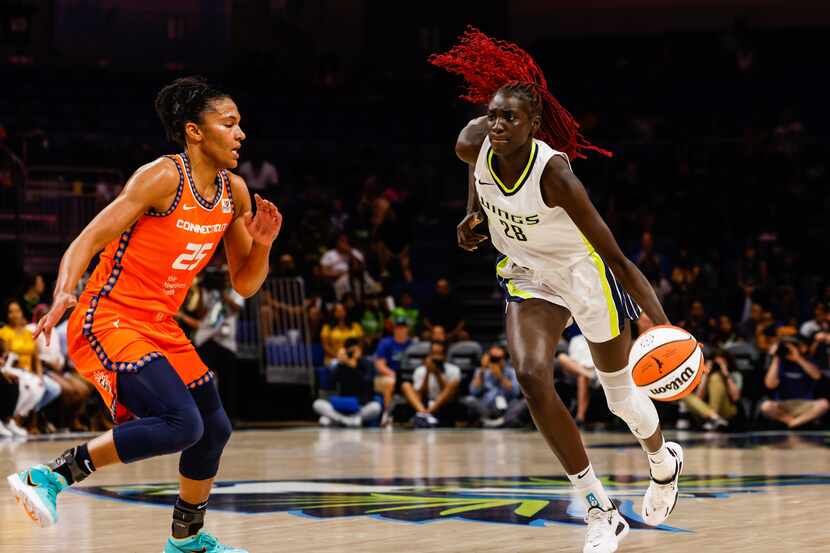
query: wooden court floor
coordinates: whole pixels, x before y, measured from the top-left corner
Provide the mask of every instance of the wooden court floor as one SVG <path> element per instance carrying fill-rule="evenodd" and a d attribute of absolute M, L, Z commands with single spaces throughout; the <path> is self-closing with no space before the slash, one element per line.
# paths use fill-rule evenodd
<path fill-rule="evenodd" d="M 223 541 L 255 552 L 376 553 L 581 552 L 584 530 L 580 514 L 569 499 L 569 489 L 562 470 L 536 433 L 493 430 L 436 431 L 388 430 L 315 429 L 235 432 L 225 454 L 205 526 Z M 830 532 L 823 517 L 830 509 L 830 433 L 771 433 L 707 437 L 698 433 L 675 436 L 685 446 L 686 458 L 681 499 L 666 528 L 633 530 L 620 548 L 621 552 L 669 551 L 677 553 L 830 551 Z M 169 456 L 99 471 L 79 487 L 59 496 L 59 523 L 45 530 L 31 524 L 5 487 L 0 490 L 0 552 L 160 552 L 170 527 L 170 506 L 176 494 L 177 457 Z M 635 529 L 647 474 L 645 458 L 629 434 L 587 434 L 590 459 Z M 3 475 L 55 456 L 78 440 L 41 442 L 0 442 L 0 471 Z"/>

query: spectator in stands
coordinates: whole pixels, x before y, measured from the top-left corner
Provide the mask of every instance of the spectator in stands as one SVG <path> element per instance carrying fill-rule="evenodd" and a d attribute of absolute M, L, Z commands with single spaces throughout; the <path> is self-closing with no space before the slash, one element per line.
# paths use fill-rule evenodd
<path fill-rule="evenodd" d="M 737 267 L 739 287 L 757 289 L 765 287 L 767 280 L 767 263 L 758 256 L 758 252 L 754 245 L 751 244 L 746 246 L 742 257 Z"/>
<path fill-rule="evenodd" d="M 695 300 L 692 305 L 686 318 L 677 325 L 686 330 L 694 336 L 699 342 L 706 343 L 710 342 L 711 333 L 714 323 L 707 318 L 703 304 L 700 300 Z"/>
<path fill-rule="evenodd" d="M 480 366 L 475 372 L 469 388 L 470 394 L 462 399 L 462 403 L 468 410 L 471 421 L 482 421 L 485 427 L 515 426 L 517 416 L 521 410 L 517 407 L 522 402 L 520 389 L 514 368 L 507 363 L 505 349 L 499 345 L 493 345 L 482 357 Z M 435 326 L 433 332 L 442 326 Z M 435 340 L 433 343 L 442 343 Z"/>
<path fill-rule="evenodd" d="M 387 318 L 382 306 L 380 299 L 377 295 L 367 295 L 361 308 L 360 319 L 360 323 L 363 329 L 367 349 L 374 350 L 378 342 L 383 335 L 385 328 L 385 322 Z"/>
<path fill-rule="evenodd" d="M 756 334 L 757 328 L 762 319 L 763 313 L 763 307 L 758 303 L 752 303 L 750 307 L 749 312 L 746 318 L 742 320 L 738 327 L 738 335 L 745 341 L 751 344 L 756 344 Z"/>
<path fill-rule="evenodd" d="M 722 348 L 732 345 L 738 341 L 738 337 L 731 319 L 728 315 L 723 314 L 718 317 L 718 322 L 717 327 L 711 336 L 711 344 Z"/>
<path fill-rule="evenodd" d="M 587 421 L 587 414 L 593 395 L 601 395 L 604 399 L 604 393 L 595 372 L 595 364 L 592 358 L 587 340 L 583 335 L 579 334 L 570 339 L 568 346 L 568 352 L 559 354 L 556 358 L 562 370 L 576 379 L 577 389 L 577 406 L 574 419 L 578 426 L 583 427 Z"/>
<path fill-rule="evenodd" d="M 33 318 L 33 312 L 36 306 L 41 303 L 43 295 L 46 289 L 46 284 L 42 274 L 26 274 L 24 277 L 23 291 L 20 297 L 19 305 L 23 312 L 23 317 L 27 323 L 36 322 Z"/>
<path fill-rule="evenodd" d="M 387 194 L 383 197 L 376 198 L 373 203 L 372 214 L 372 244 L 380 265 L 380 278 L 385 281 L 391 277 L 396 277 L 408 283 L 413 280 L 410 255 L 411 225 L 400 206 L 393 206 L 390 198 L 395 199 L 395 194 Z"/>
<path fill-rule="evenodd" d="M 44 373 L 44 378 L 54 381 L 60 387 L 58 412 L 54 422 L 63 428 L 78 428 L 75 423 L 81 407 L 92 391 L 81 377 L 65 371 L 66 355 L 61 349 L 60 337 L 56 337 L 47 344 L 44 333 L 35 338 L 38 354 Z M 48 312 L 49 306 L 45 304 L 38 304 L 33 311 L 33 320 L 37 321 Z M 48 420 L 42 420 L 43 430 L 47 432 L 55 432 L 55 426 Z M 33 322 L 27 325 L 26 329 L 33 333 L 37 325 Z"/>
<path fill-rule="evenodd" d="M 767 309 L 762 309 L 761 317 L 755 328 L 755 343 L 759 350 L 767 351 L 777 343 L 776 339 L 778 335 L 777 330 L 781 325 L 780 322 L 776 321 L 771 311 Z"/>
<path fill-rule="evenodd" d="M 4 341 L 8 352 L 13 353 L 17 359 L 17 367 L 16 372 L 23 393 L 23 387 L 29 387 L 37 398 L 34 404 L 25 406 L 18 414 L 19 422 L 32 411 L 36 413 L 60 395 L 61 389 L 58 383 L 48 377 L 44 377 L 36 342 L 32 334 L 26 327 L 26 323 L 20 303 L 14 299 L 7 303 L 7 324 L 0 329 L 0 340 Z M 33 416 L 27 429 L 28 433 L 39 433 L 36 426 L 37 422 Z"/>
<path fill-rule="evenodd" d="M 207 367 L 213 371 L 218 380 L 217 384 L 221 399 L 229 419 L 234 423 L 238 418 L 238 358 L 237 327 L 240 311 L 244 305 L 244 298 L 234 290 L 230 283 L 227 266 L 211 267 L 203 273 L 202 293 L 203 315 L 193 336 L 193 341 L 199 355 Z"/>
<path fill-rule="evenodd" d="M 457 396 L 461 378 L 460 368 L 453 364 L 446 362 L 446 343 L 438 342 L 432 342 L 429 355 L 424 359 L 424 364 L 416 368 L 413 374 L 412 382 L 405 382 L 401 383 L 401 389 L 410 406 L 415 409 L 415 415 L 412 422 L 416 428 L 429 428 L 441 425 L 452 426 L 457 418 Z"/>
<path fill-rule="evenodd" d="M 112 422 L 101 399 L 95 393 L 95 401 L 92 406 L 86 402 L 95 391 L 94 385 L 80 375 L 68 355 L 67 338 L 67 327 L 70 313 L 66 313 L 59 324 L 55 326 L 51 342 L 59 344 L 60 355 L 65 359 L 62 377 L 72 385 L 72 390 L 63 401 L 64 409 L 61 426 L 73 431 L 106 431 L 112 427 Z M 89 417 L 89 426 L 85 425 L 81 420 L 85 416 Z M 39 343 L 46 338 L 41 334 L 37 339 Z"/>
<path fill-rule="evenodd" d="M 812 304 L 813 314 L 813 318 L 803 323 L 800 327 L 799 331 L 800 335 L 807 338 L 811 338 L 818 332 L 822 331 L 829 320 L 827 306 L 825 303 L 818 300 L 813 300 Z"/>
<path fill-rule="evenodd" d="M 812 335 L 809 351 L 810 357 L 815 360 L 817 365 L 825 377 L 825 383 L 830 376 L 830 320 L 822 324 L 822 329 Z"/>
<path fill-rule="evenodd" d="M 689 311 L 694 298 L 699 297 L 701 290 L 701 268 L 699 264 L 692 261 L 687 248 L 681 248 L 672 268 L 670 281 L 671 291 L 665 299 L 664 306 L 669 317 L 678 320 Z"/>
<path fill-rule="evenodd" d="M 365 263 L 364 257 L 362 253 L 352 247 L 347 234 L 341 233 L 337 238 L 333 248 L 325 252 L 320 261 L 323 276 L 331 282 L 334 282 L 343 275 L 348 273 L 350 265 L 351 258 L 357 258 L 360 262 Z"/>
<path fill-rule="evenodd" d="M 394 328 L 392 336 L 383 338 L 378 345 L 375 355 L 375 367 L 376 371 L 375 390 L 383 395 L 384 403 L 384 413 L 380 424 L 385 425 L 392 421 L 389 417 L 394 391 L 401 388 L 401 381 L 399 377 L 401 366 L 401 360 L 404 352 L 412 343 L 409 332 L 408 320 L 404 318 L 393 319 Z"/>
<path fill-rule="evenodd" d="M 341 198 L 334 198 L 332 201 L 329 217 L 329 221 L 331 230 L 338 234 L 346 232 L 349 226 L 350 214 Z"/>
<path fill-rule="evenodd" d="M 300 271 L 297 268 L 295 260 L 293 255 L 289 253 L 284 253 L 279 256 L 277 264 L 273 273 L 275 276 L 283 278 L 302 278 Z"/>
<path fill-rule="evenodd" d="M 431 341 L 448 342 L 446 331 L 444 327 L 440 325 L 433 325 L 431 329 L 427 330 L 425 329 L 422 336 L 425 341 Z"/>
<path fill-rule="evenodd" d="M 331 320 L 323 325 L 320 336 L 324 352 L 324 361 L 327 365 L 336 359 L 338 353 L 342 348 L 345 342 L 349 338 L 355 338 L 359 339 L 363 337 L 363 330 L 359 322 L 352 320 L 349 311 L 343 303 L 336 303 L 332 311 Z"/>
<path fill-rule="evenodd" d="M 249 159 L 243 162 L 239 167 L 238 172 L 245 180 L 252 195 L 256 193 L 264 195 L 279 185 L 279 174 L 276 168 L 271 162 L 267 161 L 261 151 L 257 151 L 256 147 L 252 147 L 249 152 Z"/>
<path fill-rule="evenodd" d="M 773 399 L 764 401 L 761 405 L 761 411 L 768 419 L 782 423 L 791 429 L 799 427 L 817 419 L 827 412 L 830 404 L 826 398 L 814 398 L 815 383 L 822 378 L 819 368 L 811 361 L 803 357 L 808 348 L 800 341 L 790 338 L 784 338 L 769 349 L 771 358 L 764 381 L 765 385 L 771 392 Z"/>
<path fill-rule="evenodd" d="M 18 435 L 6 426 L 10 424 L 15 425 L 12 419 L 19 397 L 19 387 L 17 377 L 11 373 L 7 373 L 1 369 L 7 364 L 7 351 L 5 343 L 0 339 L 0 438 L 12 438 Z"/>
<path fill-rule="evenodd" d="M 202 275 L 197 275 L 194 279 L 176 316 L 177 322 L 184 332 L 186 336 L 192 340 L 195 333 L 198 329 L 205 310 L 203 298 Z M 263 301 L 263 310 L 268 305 L 268 301 Z"/>
<path fill-rule="evenodd" d="M 374 395 L 373 377 L 375 372 L 372 362 L 364 355 L 360 339 L 352 337 L 346 340 L 338 352 L 332 375 L 332 381 L 337 395 L 324 399 L 317 399 L 312 407 L 320 416 L 319 423 L 323 426 L 329 426 L 333 424 L 351 427 L 358 427 L 379 417 L 383 409 L 381 405 Z"/>
<path fill-rule="evenodd" d="M 645 231 L 642 235 L 640 249 L 635 256 L 635 262 L 643 274 L 649 281 L 657 294 L 658 298 L 662 301 L 665 296 L 671 291 L 671 286 L 669 282 L 666 278 L 666 272 L 665 261 L 662 255 L 655 251 L 653 235 L 649 231 Z"/>
<path fill-rule="evenodd" d="M 738 410 L 737 406 L 741 396 L 740 383 L 736 382 L 737 368 L 734 358 L 726 351 L 720 349 L 715 351 L 711 359 L 706 361 L 706 370 L 699 385 L 693 394 L 686 396 L 683 400 L 691 413 L 703 420 L 703 428 L 708 431 L 726 428 L 731 420 L 737 415 Z"/>
<path fill-rule="evenodd" d="M 431 329 L 433 325 L 440 325 L 448 330 L 449 341 L 470 340 L 469 333 L 465 330 L 466 322 L 463 317 L 463 309 L 454 295 L 450 293 L 450 284 L 447 278 L 441 278 L 436 282 L 435 291 L 424 312 L 424 325 L 427 330 Z"/>
<path fill-rule="evenodd" d="M 406 319 L 410 331 L 410 335 L 416 335 L 417 327 L 419 323 L 420 314 L 420 310 L 415 303 L 412 293 L 408 290 L 403 290 L 400 295 L 396 306 L 390 311 L 390 320 L 401 319 Z"/>
<path fill-rule="evenodd" d="M 374 280 L 365 268 L 363 261 L 354 256 L 349 259 L 349 268 L 348 272 L 340 276 L 334 283 L 334 289 L 335 295 L 338 301 L 342 301 L 343 296 L 347 293 L 351 293 L 358 304 L 364 302 L 367 296 L 380 294 L 382 291 L 382 286 Z"/>

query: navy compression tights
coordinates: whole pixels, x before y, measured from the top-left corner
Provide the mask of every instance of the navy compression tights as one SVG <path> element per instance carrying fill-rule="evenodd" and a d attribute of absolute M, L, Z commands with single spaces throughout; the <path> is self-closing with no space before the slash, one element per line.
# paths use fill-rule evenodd
<path fill-rule="evenodd" d="M 214 477 L 218 471 L 219 459 L 232 431 L 230 422 L 222 406 L 214 380 L 193 389 L 188 389 L 165 358 L 158 358 L 146 365 L 140 372 L 119 374 L 117 380 L 119 401 L 139 418 L 114 427 L 114 441 L 119 457 L 125 464 L 152 457 L 181 451 L 180 472 L 182 476 L 195 480 L 204 480 Z"/>

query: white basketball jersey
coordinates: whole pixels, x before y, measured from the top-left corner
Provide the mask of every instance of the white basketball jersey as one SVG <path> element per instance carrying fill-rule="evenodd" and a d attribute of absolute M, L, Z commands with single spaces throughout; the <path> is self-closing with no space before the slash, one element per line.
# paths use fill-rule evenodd
<path fill-rule="evenodd" d="M 570 164 L 566 154 L 553 149 L 544 142 L 534 139 L 528 164 L 516 183 L 503 183 L 496 173 L 495 156 L 491 149 L 489 138 L 484 139 L 475 168 L 476 189 L 483 212 L 487 214 L 491 240 L 496 248 L 518 265 L 537 270 L 566 268 L 590 255 L 593 249 L 564 209 L 560 207 L 550 208 L 544 202 L 541 191 L 541 177 L 550 158 L 557 155 L 561 156 Z"/>

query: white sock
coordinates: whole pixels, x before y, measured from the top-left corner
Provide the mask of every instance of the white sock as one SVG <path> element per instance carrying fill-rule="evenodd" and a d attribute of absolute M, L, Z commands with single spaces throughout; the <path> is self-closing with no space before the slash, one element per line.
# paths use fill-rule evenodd
<path fill-rule="evenodd" d="M 675 458 L 668 452 L 665 441 L 657 451 L 647 453 L 648 458 L 651 470 L 652 477 L 657 480 L 665 481 L 673 477 L 677 468 Z"/>
<path fill-rule="evenodd" d="M 591 464 L 586 468 L 574 475 L 567 475 L 575 489 L 578 497 L 583 503 L 586 509 L 594 506 L 598 506 L 604 510 L 611 508 L 613 504 L 604 489 L 601 483 L 595 474 Z"/>

